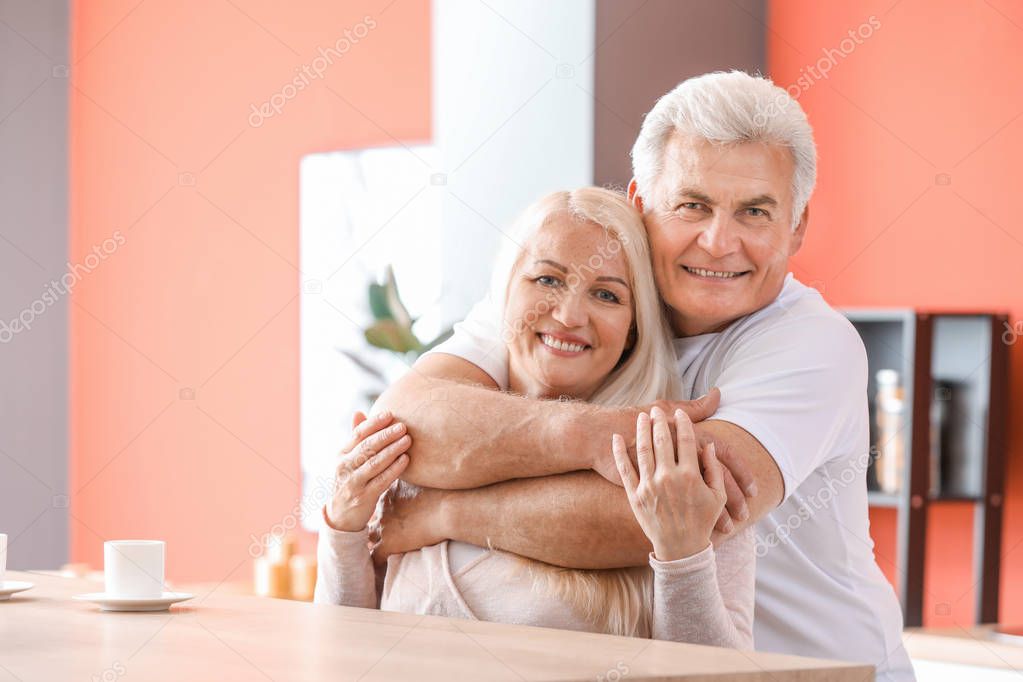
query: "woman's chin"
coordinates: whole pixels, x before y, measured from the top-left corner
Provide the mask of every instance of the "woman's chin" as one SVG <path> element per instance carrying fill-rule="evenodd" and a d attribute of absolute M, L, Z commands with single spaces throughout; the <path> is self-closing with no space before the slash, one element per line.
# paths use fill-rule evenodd
<path fill-rule="evenodd" d="M 568 377 L 561 375 L 555 376 L 545 375 L 540 383 L 543 385 L 545 394 L 549 397 L 556 397 L 566 396 L 572 398 L 584 398 L 586 393 L 586 385 L 592 384 L 592 382 L 586 382 L 575 376 Z"/>
<path fill-rule="evenodd" d="M 546 358 L 547 361 L 533 364 L 534 375 L 537 379 L 537 383 L 543 386 L 548 395 L 558 396 L 562 395 L 586 399 L 593 388 L 601 383 L 610 371 L 590 365 L 585 366 L 578 366 L 584 363 L 572 363 L 578 365 L 573 367 L 567 367 L 565 362 L 560 359 L 553 362 Z"/>

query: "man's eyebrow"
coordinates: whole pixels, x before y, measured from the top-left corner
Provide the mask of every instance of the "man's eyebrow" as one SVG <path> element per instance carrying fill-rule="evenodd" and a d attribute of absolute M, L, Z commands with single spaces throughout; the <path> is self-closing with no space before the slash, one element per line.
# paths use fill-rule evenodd
<path fill-rule="evenodd" d="M 552 266 L 564 273 L 567 273 L 568 269 L 564 266 L 552 260 L 546 259 L 539 259 L 534 262 L 534 264 L 547 264 Z"/>
<path fill-rule="evenodd" d="M 705 193 L 697 188 L 687 187 L 682 187 L 672 195 L 673 201 L 683 198 L 690 198 L 709 205 L 714 205 L 715 202 Z"/>
<path fill-rule="evenodd" d="M 762 194 L 742 202 L 742 207 L 763 206 L 777 206 L 778 202 L 774 197 L 768 194 Z"/>

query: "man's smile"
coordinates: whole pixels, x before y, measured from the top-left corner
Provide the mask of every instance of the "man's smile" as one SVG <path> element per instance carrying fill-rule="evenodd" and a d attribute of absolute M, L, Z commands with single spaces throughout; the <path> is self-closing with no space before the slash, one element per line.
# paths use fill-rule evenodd
<path fill-rule="evenodd" d="M 691 275 L 704 279 L 709 279 L 726 280 L 738 278 L 750 273 L 750 270 L 738 271 L 715 270 L 703 268 L 693 267 L 685 265 L 681 265 L 682 269 Z"/>

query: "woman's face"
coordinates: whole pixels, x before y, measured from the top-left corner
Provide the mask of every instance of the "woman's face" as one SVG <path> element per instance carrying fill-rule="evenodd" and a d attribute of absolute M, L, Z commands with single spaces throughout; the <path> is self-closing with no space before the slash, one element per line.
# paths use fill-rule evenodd
<path fill-rule="evenodd" d="M 551 217 L 529 240 L 511 276 L 505 311 L 509 340 L 510 389 L 531 397 L 588 399 L 615 367 L 627 347 L 634 314 L 628 267 L 623 247 L 614 235 L 595 223 L 577 220 L 563 212 Z"/>

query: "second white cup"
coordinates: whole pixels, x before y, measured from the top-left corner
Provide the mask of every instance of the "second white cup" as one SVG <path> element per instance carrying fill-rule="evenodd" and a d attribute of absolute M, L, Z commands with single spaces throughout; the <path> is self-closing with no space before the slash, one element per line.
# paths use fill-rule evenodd
<path fill-rule="evenodd" d="M 107 595 L 126 598 L 149 599 L 162 597 L 164 588 L 165 542 L 153 540 L 116 540 L 104 542 L 104 565 L 105 591 Z"/>

